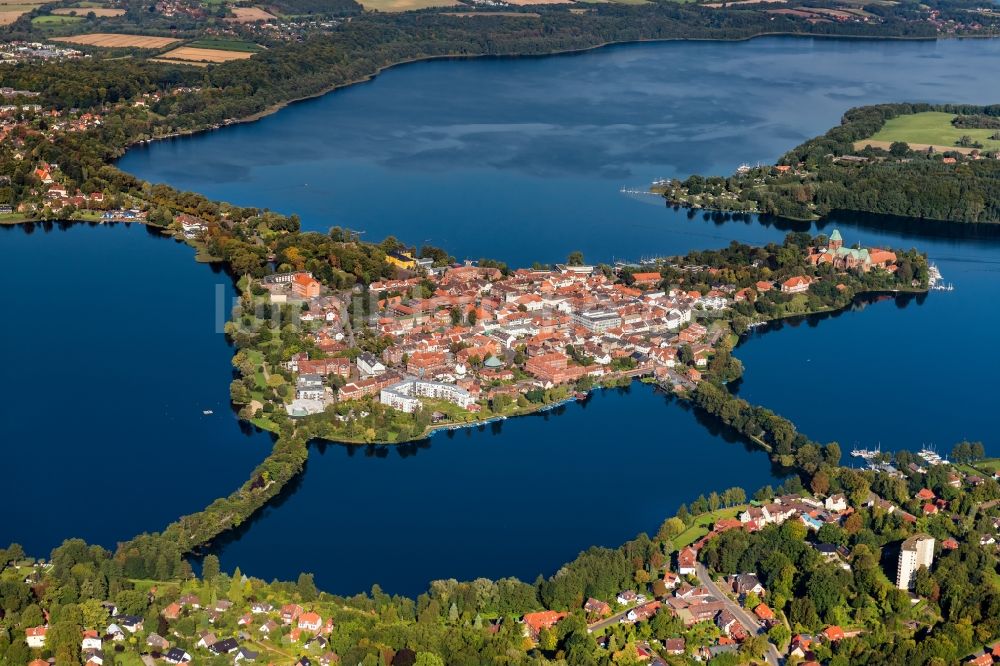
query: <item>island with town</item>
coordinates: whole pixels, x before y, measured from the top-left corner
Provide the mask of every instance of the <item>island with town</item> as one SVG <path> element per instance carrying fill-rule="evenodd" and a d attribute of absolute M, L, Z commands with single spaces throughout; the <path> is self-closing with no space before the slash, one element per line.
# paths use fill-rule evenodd
<path fill-rule="evenodd" d="M 244 417 L 269 430 L 291 420 L 314 436 L 340 441 L 395 443 L 423 437 L 439 428 L 452 428 L 546 409 L 568 400 L 584 399 L 590 390 L 640 378 L 684 396 L 693 391 L 706 375 L 725 382 L 739 377 L 742 368 L 731 352 L 741 334 L 770 320 L 843 308 L 863 294 L 925 291 L 931 276 L 925 257 L 916 252 L 848 246 L 836 229 L 829 237 L 792 234 L 782 244 L 759 248 L 735 244 L 725 249 L 664 259 L 644 265 L 586 265 L 578 252 L 562 265 L 513 270 L 487 262 L 454 264 L 434 249 L 383 248 L 393 276 L 348 289 L 329 288 L 308 270 L 278 272 L 241 281 L 242 297 L 229 330 L 240 348 L 233 361 L 242 376 L 232 382 L 231 395 Z M 293 268 L 299 252 L 294 244 L 274 258 L 279 268 Z M 196 229 L 185 215 L 181 231 L 187 235 Z"/>

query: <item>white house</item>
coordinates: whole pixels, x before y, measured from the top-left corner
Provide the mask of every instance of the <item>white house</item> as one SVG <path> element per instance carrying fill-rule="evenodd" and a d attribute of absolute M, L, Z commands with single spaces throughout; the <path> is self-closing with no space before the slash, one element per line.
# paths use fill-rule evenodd
<path fill-rule="evenodd" d="M 846 495 L 839 493 L 826 498 L 824 505 L 827 510 L 832 511 L 845 511 L 848 507 Z"/>
<path fill-rule="evenodd" d="M 47 626 L 30 627 L 26 631 L 26 642 L 29 647 L 34 648 L 40 648 L 44 647 L 47 633 Z"/>
<path fill-rule="evenodd" d="M 83 638 L 81 645 L 81 650 L 85 652 L 89 650 L 102 650 L 102 642 L 101 638 L 88 636 L 88 637 Z"/>
<path fill-rule="evenodd" d="M 381 375 L 387 371 L 386 366 L 373 355 L 369 353 L 364 353 L 357 357 L 356 364 L 359 372 L 362 378 Z"/>

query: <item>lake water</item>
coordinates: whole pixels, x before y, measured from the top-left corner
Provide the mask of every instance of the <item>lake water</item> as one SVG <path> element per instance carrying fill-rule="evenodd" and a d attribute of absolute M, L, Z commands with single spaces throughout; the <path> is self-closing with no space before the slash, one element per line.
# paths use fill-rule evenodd
<path fill-rule="evenodd" d="M 674 224 L 658 206 L 635 206 L 618 192 L 623 185 L 645 188 L 654 179 L 700 173 L 730 174 L 742 163 L 772 162 L 786 150 L 838 123 L 844 111 L 853 106 L 892 101 L 995 103 L 1000 84 L 1000 40 L 920 42 L 764 38 L 740 43 L 681 42 L 619 46 L 565 57 L 436 61 L 394 68 L 367 83 L 294 105 L 259 122 L 133 149 L 118 166 L 143 178 L 201 192 L 213 198 L 300 214 L 306 228 L 325 230 L 336 224 L 365 232 L 364 238 L 377 241 L 392 234 L 415 246 L 429 241 L 462 258 L 496 257 L 518 265 L 561 260 L 575 249 L 596 260 L 675 252 L 756 236 L 752 231 L 729 228 L 722 232 Z"/>
<path fill-rule="evenodd" d="M 216 288 L 232 296 L 229 278 L 193 261 L 194 251 L 137 225 L 40 225 L 0 227 L 0 242 L 7 274 L 15 277 L 6 294 L 0 337 L 0 365 L 3 369 L 3 399 L 0 403 L 0 442 L 5 468 L 0 525 L 0 543 L 19 542 L 31 553 L 41 557 L 67 537 L 80 537 L 109 547 L 140 532 L 159 529 L 182 514 L 195 511 L 239 486 L 272 446 L 269 435 L 245 436 L 228 402 L 232 349 L 215 329 Z"/>
<path fill-rule="evenodd" d="M 440 244 L 459 256 L 493 256 L 516 264 L 557 260 L 577 248 L 595 260 L 681 252 L 729 243 L 778 241 L 789 229 L 818 228 L 672 212 L 650 197 L 621 195 L 621 185 L 645 186 L 654 177 L 730 171 L 742 162 L 766 161 L 833 124 L 849 106 L 902 99 L 988 103 L 1000 83 L 1000 41 L 870 42 L 770 38 L 735 44 L 677 43 L 619 47 L 561 58 L 432 62 L 393 69 L 370 83 L 302 103 L 257 123 L 132 150 L 119 165 L 137 175 L 238 203 L 301 213 L 306 227 L 351 226 L 375 241 L 390 233 L 410 242 Z M 1 443 L 25 473 L 11 479 L 0 541 L 19 540 L 37 553 L 74 534 L 108 545 L 144 529 L 149 531 L 237 486 L 270 446 L 267 435 L 244 436 L 225 407 L 232 351 L 214 330 L 215 291 L 228 278 L 192 261 L 190 250 L 136 228 L 73 228 L 64 232 L 0 230 L 8 265 L 43 289 L 13 289 L 10 319 L 21 325 L 2 327 L 4 363 L 23 390 L 4 393 Z M 439 434 L 422 444 L 398 449 L 313 445 L 306 472 L 252 522 L 213 546 L 225 566 L 270 579 L 312 570 L 324 588 L 349 594 L 379 582 L 387 591 L 416 594 L 433 578 L 547 574 L 590 544 L 615 545 L 640 531 L 651 531 L 683 501 L 739 483 L 749 491 L 776 479 L 767 459 L 701 423 L 681 405 L 637 383 L 629 392 L 600 391 L 588 403 L 480 429 Z M 834 220 L 847 240 L 925 249 L 957 291 L 868 305 L 863 311 L 785 325 L 748 339 L 736 352 L 748 367 L 739 394 L 789 417 L 814 439 L 890 447 L 980 439 L 1000 455 L 987 400 L 1000 364 L 993 345 L 1000 235 L 981 230 L 853 218 Z"/>

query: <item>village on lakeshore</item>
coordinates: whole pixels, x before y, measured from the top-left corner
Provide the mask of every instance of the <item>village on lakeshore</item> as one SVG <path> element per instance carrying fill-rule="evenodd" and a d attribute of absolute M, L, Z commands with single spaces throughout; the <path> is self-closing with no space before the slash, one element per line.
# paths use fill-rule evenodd
<path fill-rule="evenodd" d="M 759 537 L 778 538 L 789 548 L 799 548 L 808 566 L 829 576 L 856 575 L 877 567 L 864 544 L 848 548 L 848 539 L 875 517 L 893 534 L 905 535 L 887 563 L 883 585 L 896 590 L 914 631 L 934 620 L 924 601 L 940 559 L 956 557 L 962 548 L 1000 549 L 999 500 L 984 501 L 1000 478 L 1000 460 L 980 458 L 981 444 L 957 444 L 953 453 L 966 462 L 954 464 L 941 458 L 923 467 L 910 452 L 897 453 L 894 463 L 905 472 L 865 478 L 849 469 L 838 475 L 836 492 L 815 476 L 811 486 L 828 492 L 807 491 L 795 480 L 796 491 L 761 489 L 750 499 L 740 487 L 702 497 L 663 524 L 657 537 L 666 553 L 657 548 L 636 575 L 634 587 L 580 598 L 573 604 L 510 614 L 476 614 L 475 627 L 492 635 L 505 635 L 526 650 L 551 651 L 565 622 L 592 636 L 597 649 L 610 657 L 628 651 L 638 663 L 665 666 L 674 658 L 705 663 L 729 653 L 740 663 L 830 664 L 830 655 L 846 649 L 839 643 L 863 638 L 869 627 L 839 610 L 831 614 L 815 601 L 824 617 L 841 617 L 840 623 L 820 620 L 815 610 L 787 612 L 788 585 L 770 569 L 761 571 L 733 568 L 741 553 L 732 551 L 733 542 Z M 318 592 L 307 574 L 294 583 L 266 583 L 235 571 L 231 576 L 218 572 L 218 561 L 209 556 L 202 580 L 147 581 L 110 599 L 89 599 L 80 606 L 83 629 L 77 640 L 82 664 L 238 664 L 337 665 L 349 651 L 353 624 L 374 615 L 366 599 L 342 599 Z M 19 546 L 0 551 L 0 584 L 44 585 L 66 561 L 66 552 L 51 562 L 26 558 Z M 60 666 L 56 660 L 41 658 L 51 650 L 52 627 L 44 621 L 25 629 L 21 639 L 35 656 L 27 666 Z M 963 661 L 978 666 L 1000 663 L 1000 641 L 983 642 L 983 647 Z M 382 648 L 383 663 L 404 666 L 418 663 L 416 650 Z M 976 530 L 961 528 L 968 505 L 982 514 Z M 873 491 L 873 487 L 899 498 L 892 502 Z M 449 622 L 461 617 L 452 602 Z M 813 632 L 795 630 L 805 624 L 818 627 Z M 870 457 L 888 459 L 888 454 L 872 452 Z"/>
<path fill-rule="evenodd" d="M 269 364 L 261 350 L 245 349 L 233 362 L 245 372 L 242 381 L 234 381 L 233 398 L 255 422 L 273 418 L 279 409 L 293 419 L 331 413 L 340 424 L 370 415 L 373 402 L 405 415 L 428 412 L 428 427 L 444 427 L 525 413 L 584 396 L 590 389 L 644 378 L 669 390 L 684 392 L 695 388 L 707 372 L 726 379 L 739 375 L 738 363 L 729 355 L 740 333 L 771 319 L 845 306 L 855 294 L 868 290 L 919 290 L 927 286 L 926 264 L 916 255 L 900 258 L 893 250 L 847 246 L 836 229 L 829 237 L 802 237 L 770 249 L 735 246 L 713 257 L 713 265 L 697 264 L 681 258 L 649 265 L 597 266 L 583 264 L 582 255 L 552 267 L 506 271 L 494 266 L 435 262 L 400 249 L 385 255 L 397 276 L 367 285 L 367 314 L 352 313 L 362 297 L 356 290 L 331 291 L 307 270 L 270 274 L 247 285 L 257 311 L 281 308 L 298 323 L 304 349 Z M 185 214 L 175 220 L 186 237 L 202 233 L 208 226 Z M 249 322 L 245 300 L 235 321 Z"/>

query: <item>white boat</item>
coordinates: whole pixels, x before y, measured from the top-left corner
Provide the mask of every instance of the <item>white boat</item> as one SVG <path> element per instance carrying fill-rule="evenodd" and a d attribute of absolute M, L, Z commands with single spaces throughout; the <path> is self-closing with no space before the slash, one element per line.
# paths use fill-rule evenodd
<path fill-rule="evenodd" d="M 214 414 L 213 410 L 203 410 L 203 415 L 210 415 Z"/>

